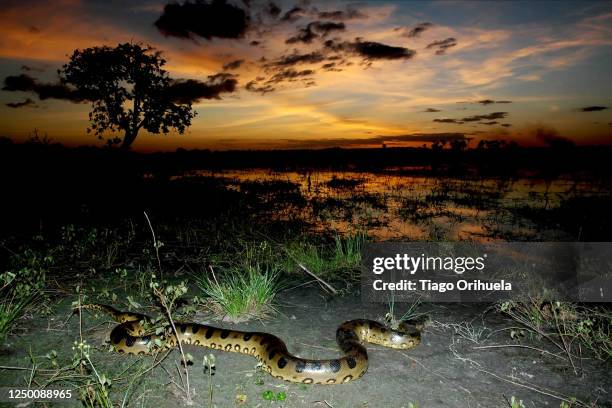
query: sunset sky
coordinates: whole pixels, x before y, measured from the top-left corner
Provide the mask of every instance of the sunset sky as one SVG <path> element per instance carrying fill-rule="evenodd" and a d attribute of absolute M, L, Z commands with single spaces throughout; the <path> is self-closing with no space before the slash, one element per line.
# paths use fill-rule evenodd
<path fill-rule="evenodd" d="M 566 1 L 431 1 L 374 2 L 232 1 L 212 7 L 206 1 L 165 7 L 167 2 L 62 0 L 53 2 L 33 1 L 3 1 L 0 5 L 0 74 L 4 89 L 0 93 L 0 135 L 23 141 L 34 128 L 67 145 L 103 145 L 87 132 L 89 103 L 73 102 L 60 95 L 41 94 L 39 86 L 23 91 L 8 87 L 5 78 L 25 74 L 37 84 L 57 84 L 57 72 L 75 49 L 138 41 L 163 51 L 171 78 L 211 82 L 210 76 L 223 72 L 238 82 L 234 91 L 193 98 L 197 116 L 184 135 L 139 135 L 133 148 L 145 151 L 184 148 L 312 148 L 336 146 L 421 145 L 441 137 L 480 139 L 513 139 L 522 144 L 540 144 L 548 137 L 568 138 L 578 144 L 612 144 L 612 2 Z"/>

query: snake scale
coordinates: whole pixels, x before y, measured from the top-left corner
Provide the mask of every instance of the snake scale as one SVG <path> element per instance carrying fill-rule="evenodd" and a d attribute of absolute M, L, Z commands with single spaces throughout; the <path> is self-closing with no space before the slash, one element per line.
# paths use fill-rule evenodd
<path fill-rule="evenodd" d="M 310 384 L 332 384 L 345 383 L 359 378 L 364 375 L 368 367 L 368 355 L 362 341 L 397 349 L 411 349 L 420 343 L 422 323 L 412 322 L 401 323 L 396 331 L 375 321 L 361 319 L 344 322 L 338 328 L 336 334 L 337 344 L 344 355 L 340 358 L 315 360 L 301 358 L 291 354 L 282 340 L 271 334 L 260 332 L 250 332 L 224 329 L 193 323 L 175 323 L 176 335 L 170 328 L 165 335 L 147 335 L 142 324 L 150 319 L 147 315 L 120 311 L 110 306 L 99 304 L 81 305 L 85 309 L 102 311 L 108 314 L 119 324 L 111 332 L 110 341 L 115 350 L 120 353 L 135 354 L 148 354 L 152 351 L 155 340 L 160 339 L 166 348 L 177 347 L 177 337 L 184 343 L 215 349 L 251 355 L 259 360 L 264 370 L 276 378 L 292 382 Z"/>

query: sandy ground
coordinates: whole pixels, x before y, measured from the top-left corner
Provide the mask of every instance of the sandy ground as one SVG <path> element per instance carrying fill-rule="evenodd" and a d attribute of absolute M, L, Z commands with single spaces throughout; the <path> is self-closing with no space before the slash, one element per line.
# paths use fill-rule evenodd
<path fill-rule="evenodd" d="M 210 353 L 216 355 L 216 370 L 212 378 L 214 405 L 218 407 L 404 407 L 474 407 L 508 407 L 507 401 L 513 396 L 520 398 L 526 407 L 559 407 L 562 397 L 573 397 L 600 407 L 612 407 L 612 379 L 609 365 L 588 360 L 577 363 L 578 376 L 566 361 L 523 347 L 489 347 L 514 344 L 552 349 L 542 341 L 512 340 L 509 334 L 513 323 L 478 304 L 425 304 L 420 308 L 431 317 L 423 335 L 423 342 L 416 348 L 405 352 L 376 346 L 369 347 L 370 365 L 365 377 L 348 384 L 329 386 L 303 385 L 283 382 L 257 370 L 255 359 L 243 355 L 189 346 L 188 351 L 193 355 L 195 363 L 190 369 L 191 386 L 195 391 L 194 406 L 208 407 L 209 380 L 202 367 L 203 356 Z M 308 358 L 330 358 L 338 355 L 335 340 L 335 330 L 343 321 L 358 318 L 381 319 L 388 310 L 386 304 L 363 304 L 358 295 L 330 298 L 323 296 L 320 289 L 303 287 L 282 293 L 279 297 L 279 315 L 269 321 L 222 325 L 243 330 L 266 331 L 281 337 L 295 354 Z M 70 303 L 66 300 L 56 316 L 31 318 L 25 321 L 0 354 L 0 365 L 29 367 L 29 350 L 43 362 L 46 353 L 53 349 L 67 362 L 71 358 L 73 341 L 79 337 L 78 318 L 72 318 L 66 323 Z M 182 394 L 172 382 L 180 382 L 176 366 L 180 355 L 175 351 L 161 364 L 138 381 L 129 400 L 130 406 L 159 408 L 185 406 Z M 115 374 L 148 357 L 125 356 L 106 352 L 103 344 L 112 326 L 102 315 L 97 319 L 90 315 L 83 315 L 83 334 L 90 344 L 101 347 L 91 355 L 100 370 Z M 23 385 L 29 376 L 29 371 L 0 370 L 0 385 Z M 266 401 L 261 394 L 268 390 L 287 394 L 284 401 Z M 197 314 L 193 321 L 220 325 Z M 401 312 L 402 305 L 396 305 L 396 311 Z"/>

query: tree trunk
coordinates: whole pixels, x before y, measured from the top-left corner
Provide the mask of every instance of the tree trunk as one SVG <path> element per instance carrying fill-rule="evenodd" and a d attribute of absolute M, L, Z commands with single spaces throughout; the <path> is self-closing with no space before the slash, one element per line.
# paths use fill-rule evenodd
<path fill-rule="evenodd" d="M 137 130 L 127 130 L 124 137 L 123 141 L 121 145 L 121 149 L 128 150 L 136 138 L 137 134 Z"/>

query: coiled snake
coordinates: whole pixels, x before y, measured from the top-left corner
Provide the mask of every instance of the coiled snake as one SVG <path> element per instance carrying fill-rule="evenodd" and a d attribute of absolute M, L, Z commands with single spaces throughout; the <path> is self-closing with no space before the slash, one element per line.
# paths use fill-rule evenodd
<path fill-rule="evenodd" d="M 160 339 L 165 348 L 177 347 L 177 337 L 185 344 L 191 344 L 221 350 L 246 354 L 256 357 L 262 364 L 265 371 L 277 378 L 292 382 L 311 384 L 333 384 L 349 382 L 363 376 L 368 367 L 368 357 L 366 349 L 361 343 L 367 342 L 397 349 L 411 349 L 420 343 L 422 323 L 412 322 L 403 322 L 396 331 L 372 320 L 353 320 L 342 323 L 337 330 L 336 335 L 337 344 L 345 356 L 335 359 L 312 360 L 300 358 L 289 353 L 283 341 L 271 334 L 260 332 L 248 332 L 224 329 L 193 323 L 176 323 L 176 334 L 170 329 L 166 331 L 166 335 L 146 335 L 142 324 L 151 318 L 142 314 L 120 311 L 110 306 L 99 304 L 82 305 L 81 308 L 101 311 L 109 314 L 119 324 L 111 332 L 110 341 L 115 350 L 120 353 L 135 354 L 149 354 L 155 347 L 156 339 Z"/>

